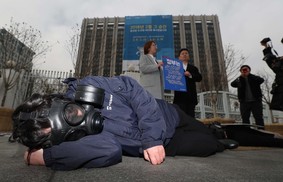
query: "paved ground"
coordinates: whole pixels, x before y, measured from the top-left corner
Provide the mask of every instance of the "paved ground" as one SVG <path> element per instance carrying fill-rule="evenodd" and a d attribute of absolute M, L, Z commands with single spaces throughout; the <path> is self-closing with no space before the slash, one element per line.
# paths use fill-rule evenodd
<path fill-rule="evenodd" d="M 146 182 L 180 182 L 197 181 L 214 182 L 237 181 L 262 182 L 272 181 L 276 182 L 283 181 L 283 149 L 269 148 L 241 148 L 234 150 L 228 150 L 206 158 L 190 157 L 168 157 L 162 165 L 156 166 L 151 165 L 139 158 L 123 157 L 123 162 L 117 165 L 105 168 L 87 169 L 82 169 L 64 172 L 60 171 L 53 171 L 43 166 L 26 166 L 23 161 L 22 153 L 25 148 L 15 143 L 7 143 L 8 135 L 0 136 L 0 182 L 34 182 L 44 182 L 48 181 L 53 182 L 93 181 L 98 182 L 131 182 L 135 181 Z"/>

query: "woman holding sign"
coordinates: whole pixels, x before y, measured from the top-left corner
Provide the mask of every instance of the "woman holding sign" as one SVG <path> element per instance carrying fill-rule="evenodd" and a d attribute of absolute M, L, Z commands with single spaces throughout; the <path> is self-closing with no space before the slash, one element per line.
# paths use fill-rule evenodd
<path fill-rule="evenodd" d="M 157 46 L 155 42 L 153 41 L 149 41 L 145 43 L 144 48 L 144 54 L 141 54 L 139 62 L 140 70 L 140 84 L 149 92 L 156 98 L 160 99 L 164 99 L 164 89 L 163 82 L 162 67 L 163 63 L 161 62 L 157 62 L 155 57 L 154 57 L 157 51 Z"/>
<path fill-rule="evenodd" d="M 185 92 L 179 91 L 175 91 L 174 94 L 174 99 L 173 103 L 179 106 L 185 113 L 194 118 L 195 116 L 195 107 L 198 103 L 197 98 L 196 86 L 196 82 L 200 82 L 202 80 L 202 76 L 199 72 L 198 68 L 188 63 L 190 59 L 189 55 L 189 51 L 187 48 L 183 48 L 179 51 L 178 58 L 178 59 L 182 61 L 183 62 L 184 74 L 186 81 L 187 91 Z"/>

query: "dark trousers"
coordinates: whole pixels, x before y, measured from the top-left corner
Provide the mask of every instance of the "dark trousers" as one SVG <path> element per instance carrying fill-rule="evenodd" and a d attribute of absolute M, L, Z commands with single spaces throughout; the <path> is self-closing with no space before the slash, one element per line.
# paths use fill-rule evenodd
<path fill-rule="evenodd" d="M 194 156 L 205 157 L 216 153 L 217 152 L 222 152 L 225 148 L 217 139 L 212 133 L 212 131 L 206 126 L 204 124 L 189 116 L 180 109 L 176 107 L 180 117 L 180 121 L 179 125 L 176 129 L 175 133 L 173 137 L 170 141 L 165 147 L 166 155 L 169 156 L 174 156 L 178 155 L 185 156 Z"/>
<path fill-rule="evenodd" d="M 283 111 L 283 85 L 280 85 L 275 88 L 277 89 L 274 89 L 273 97 L 272 98 L 270 108 L 272 110 L 278 110 Z"/>
<path fill-rule="evenodd" d="M 195 105 L 193 104 L 191 104 L 187 102 L 184 102 L 180 103 L 174 103 L 179 106 L 181 110 L 182 110 L 188 115 L 194 118 L 195 118 Z"/>
<path fill-rule="evenodd" d="M 255 118 L 256 125 L 263 126 L 264 128 L 263 113 L 263 107 L 261 99 L 260 101 L 246 102 L 241 102 L 240 105 L 240 110 L 243 123 L 248 124 L 250 124 L 250 114 L 252 113 L 254 118 Z"/>

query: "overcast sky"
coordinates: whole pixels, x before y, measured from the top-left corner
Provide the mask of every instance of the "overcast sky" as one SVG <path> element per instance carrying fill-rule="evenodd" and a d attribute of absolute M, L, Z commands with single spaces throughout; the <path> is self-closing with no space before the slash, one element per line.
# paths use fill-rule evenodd
<path fill-rule="evenodd" d="M 41 31 L 44 40 L 47 40 L 53 44 L 52 51 L 43 59 L 37 61 L 36 67 L 42 69 L 68 71 L 73 68 L 69 55 L 65 49 L 65 42 L 72 27 L 77 23 L 81 25 L 83 18 L 91 18 L 96 17 L 100 18 L 107 17 L 119 17 L 141 15 L 217 15 L 219 19 L 223 45 L 233 44 L 235 49 L 241 51 L 248 58 L 247 63 L 252 67 L 252 74 L 262 70 L 270 70 L 262 60 L 262 48 L 258 42 L 265 37 L 271 37 L 274 47 L 280 55 L 283 55 L 283 46 L 280 42 L 283 36 L 283 0 L 187 0 L 145 0 L 141 1 L 131 0 L 0 0 L 0 27 L 10 23 L 11 16 L 17 22 L 24 22 Z"/>

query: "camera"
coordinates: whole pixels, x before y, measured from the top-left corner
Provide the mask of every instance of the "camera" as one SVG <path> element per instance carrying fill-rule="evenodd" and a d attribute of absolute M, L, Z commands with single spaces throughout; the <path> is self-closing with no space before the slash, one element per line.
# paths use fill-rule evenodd
<path fill-rule="evenodd" d="M 265 44 L 270 41 L 272 40 L 268 37 L 263 39 L 259 42 L 262 44 Z"/>
<path fill-rule="evenodd" d="M 278 55 L 277 51 L 273 48 L 271 40 L 268 36 L 260 41 L 261 45 L 262 45 L 266 48 L 263 49 L 263 55 L 264 55 L 263 59 L 271 69 L 275 72 L 282 71 L 283 69 L 283 62 L 279 56 Z M 283 44 L 283 37 L 281 41 Z"/>
<path fill-rule="evenodd" d="M 248 68 L 243 68 L 242 71 L 243 72 L 245 73 L 248 72 Z"/>

